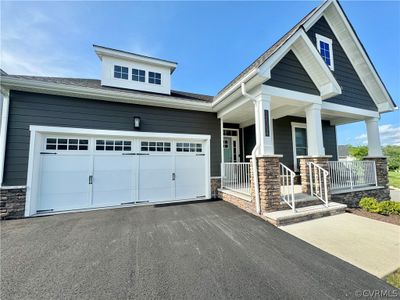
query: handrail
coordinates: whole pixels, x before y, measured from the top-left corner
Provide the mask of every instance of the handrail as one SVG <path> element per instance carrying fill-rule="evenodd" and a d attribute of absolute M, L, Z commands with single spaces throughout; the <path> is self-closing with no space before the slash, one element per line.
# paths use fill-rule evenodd
<path fill-rule="evenodd" d="M 228 189 L 245 194 L 250 195 L 250 163 L 246 162 L 237 162 L 233 163 L 228 162 L 222 163 L 223 177 L 221 183 L 222 188 Z"/>
<path fill-rule="evenodd" d="M 376 166 L 374 161 L 329 161 L 328 163 L 329 169 L 331 186 L 331 190 L 353 190 L 353 189 L 371 186 L 377 186 Z"/>
<path fill-rule="evenodd" d="M 317 164 L 313 162 L 308 162 L 309 171 L 310 185 L 310 192 L 311 196 L 315 196 L 316 197 L 325 203 L 325 206 L 328 207 L 328 190 L 327 177 L 329 176 L 329 172 Z"/>
<path fill-rule="evenodd" d="M 282 199 L 288 206 L 292 208 L 293 212 L 296 212 L 295 204 L 294 189 L 294 184 L 295 172 L 294 172 L 286 166 L 284 164 L 280 163 L 280 181 L 281 197 Z"/>

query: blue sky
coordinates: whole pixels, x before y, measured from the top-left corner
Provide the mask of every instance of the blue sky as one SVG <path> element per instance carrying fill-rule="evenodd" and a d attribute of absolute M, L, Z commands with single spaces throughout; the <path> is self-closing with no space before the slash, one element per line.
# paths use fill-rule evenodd
<path fill-rule="evenodd" d="M 179 66 L 173 75 L 172 85 L 174 89 L 214 95 L 226 84 L 278 39 L 314 7 L 318 5 L 319 1 L 295 2 L 282 1 L 242 2 L 84 2 L 77 1 L 60 2 L 7 2 L 1 1 L 1 67 L 10 74 L 21 74 L 91 78 L 100 78 L 100 63 L 92 48 L 92 43 L 177 61 Z M 342 1 L 341 3 L 395 102 L 400 104 L 400 2 Z M 383 115 L 380 121 L 382 144 L 400 144 L 400 111 Z M 365 126 L 363 122 L 338 127 L 338 143 L 364 144 L 366 140 Z"/>

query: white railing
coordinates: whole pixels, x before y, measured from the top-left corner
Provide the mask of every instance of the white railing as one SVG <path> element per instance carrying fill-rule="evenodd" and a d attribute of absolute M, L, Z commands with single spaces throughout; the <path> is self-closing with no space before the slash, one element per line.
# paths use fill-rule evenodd
<path fill-rule="evenodd" d="M 222 166 L 223 170 L 222 171 L 223 176 L 222 177 L 221 184 L 222 188 L 228 189 L 242 193 L 250 195 L 250 163 L 223 163 Z"/>
<path fill-rule="evenodd" d="M 331 185 L 331 191 L 344 190 L 352 190 L 356 188 L 359 188 L 371 186 L 377 186 L 376 166 L 374 161 L 328 161 Z"/>
<path fill-rule="evenodd" d="M 328 207 L 328 181 L 329 172 L 317 164 L 313 163 L 314 162 L 309 162 L 308 165 L 309 169 L 310 187 L 310 192 L 311 196 L 314 196 L 318 198 L 325 203 L 325 206 Z"/>
<path fill-rule="evenodd" d="M 294 187 L 294 183 L 295 173 L 286 166 L 284 164 L 280 163 L 280 182 L 281 196 L 282 200 L 292 208 L 293 212 L 296 212 L 295 206 Z"/>

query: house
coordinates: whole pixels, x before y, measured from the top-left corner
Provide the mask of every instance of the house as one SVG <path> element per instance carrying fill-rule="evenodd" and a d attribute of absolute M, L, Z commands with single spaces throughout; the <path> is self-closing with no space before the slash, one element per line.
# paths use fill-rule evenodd
<path fill-rule="evenodd" d="M 365 194 L 382 199 L 390 199 L 387 178 L 386 160 L 382 154 L 378 126 L 379 115 L 397 109 L 338 1 L 327 0 L 313 10 L 214 96 L 171 90 L 171 82 L 178 63 L 96 45 L 93 46 L 102 66 L 101 79 L 60 78 L 1 74 L 1 91 L 3 96 L 0 147 L 1 212 L 4 218 L 31 216 L 72 210 L 189 200 L 198 200 L 219 197 L 253 213 L 260 214 L 287 209 L 296 212 L 298 206 L 318 202 L 329 206 L 330 200 L 353 204 Z M 367 127 L 369 155 L 363 162 L 337 162 L 336 125 L 350 123 L 364 120 Z"/>
<path fill-rule="evenodd" d="M 338 150 L 337 148 L 338 154 L 338 160 L 350 161 L 354 159 L 349 153 L 349 145 L 338 145 Z"/>

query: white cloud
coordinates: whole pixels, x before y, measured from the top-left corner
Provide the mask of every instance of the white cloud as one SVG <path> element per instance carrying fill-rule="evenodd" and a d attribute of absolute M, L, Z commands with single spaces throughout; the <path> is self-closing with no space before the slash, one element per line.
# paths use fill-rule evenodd
<path fill-rule="evenodd" d="M 77 65 L 82 65 L 78 57 L 71 55 L 65 47 L 69 35 L 77 35 L 80 33 L 76 29 L 76 25 L 73 19 L 73 15 L 66 16 L 67 12 L 59 8 L 56 12 L 63 11 L 64 14 L 55 16 L 52 11 L 43 12 L 31 7 L 25 7 L 14 12 L 13 7 L 5 8 L 2 14 L 1 52 L 0 67 L 9 74 L 17 74 L 47 76 L 77 76 L 79 71 L 72 66 Z M 63 28 L 68 28 L 64 32 Z"/>
<path fill-rule="evenodd" d="M 400 145 L 400 126 L 396 127 L 391 124 L 387 124 L 379 126 L 380 137 L 382 145 Z M 362 144 L 367 145 L 367 134 L 362 134 L 360 135 L 354 138 Z"/>

